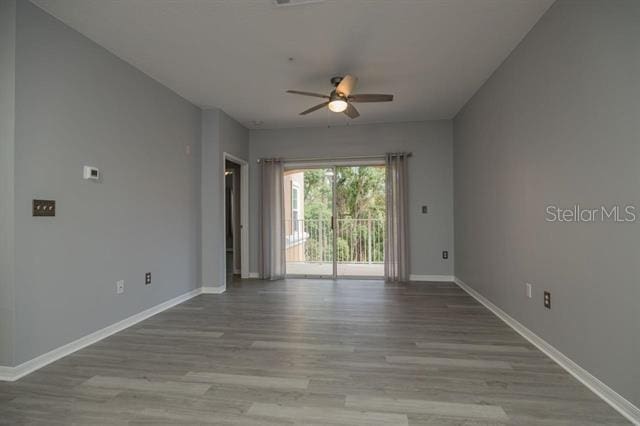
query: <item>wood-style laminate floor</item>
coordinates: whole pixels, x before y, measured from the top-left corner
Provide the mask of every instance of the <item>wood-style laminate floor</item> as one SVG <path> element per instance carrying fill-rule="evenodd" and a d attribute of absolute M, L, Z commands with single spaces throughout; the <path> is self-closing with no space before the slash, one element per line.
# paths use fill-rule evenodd
<path fill-rule="evenodd" d="M 291 280 L 276 282 L 250 280 L 237 282 L 223 295 L 201 295 L 58 361 L 14 383 L 0 383 L 0 424 L 115 424 L 148 425 L 171 424 L 280 425 L 482 425 L 510 424 L 531 425 L 600 425 L 627 424 L 625 419 L 454 284 L 436 283 L 386 284 L 374 281 Z"/>

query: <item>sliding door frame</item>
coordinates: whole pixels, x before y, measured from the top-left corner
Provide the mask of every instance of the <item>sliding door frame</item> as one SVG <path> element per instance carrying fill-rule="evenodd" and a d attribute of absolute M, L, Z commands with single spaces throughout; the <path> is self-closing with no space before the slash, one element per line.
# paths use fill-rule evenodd
<path fill-rule="evenodd" d="M 318 169 L 331 170 L 333 174 L 331 179 L 332 195 L 332 217 L 331 221 L 332 241 L 332 275 L 294 274 L 286 273 L 286 277 L 293 278 L 302 278 L 311 279 L 315 278 L 336 280 L 337 279 L 355 279 L 368 280 L 372 279 L 376 280 L 383 279 L 383 277 L 377 276 L 360 276 L 338 275 L 337 242 L 337 228 L 338 224 L 337 209 L 337 183 L 336 179 L 337 167 L 381 166 L 386 166 L 384 158 L 377 158 L 373 157 L 371 158 L 347 160 L 349 159 L 331 160 L 293 161 L 284 163 L 284 171 L 291 170 Z"/>
<path fill-rule="evenodd" d="M 335 166 L 329 165 L 325 162 L 306 162 L 302 163 L 294 162 L 285 162 L 284 167 L 284 172 L 292 170 L 316 170 L 320 169 L 325 170 L 330 170 L 334 173 L 331 184 L 332 190 L 332 221 L 333 223 L 335 212 Z M 321 274 L 291 274 L 286 271 L 286 278 L 319 279 L 336 280 L 337 265 L 335 257 L 336 244 L 335 239 L 335 233 L 332 227 L 332 245 L 333 249 L 332 264 L 332 271 L 331 275 Z M 285 264 L 286 262 L 286 253 L 285 255 Z M 282 229 L 286 229 L 285 225 Z"/>
<path fill-rule="evenodd" d="M 333 269 L 332 279 L 335 280 L 338 278 L 337 271 L 337 263 L 338 265 L 337 256 L 337 205 L 336 166 L 334 165 L 330 167 L 332 171 L 332 216 L 331 220 L 332 242 L 332 251 L 333 255 L 332 264 L 332 271 Z"/>

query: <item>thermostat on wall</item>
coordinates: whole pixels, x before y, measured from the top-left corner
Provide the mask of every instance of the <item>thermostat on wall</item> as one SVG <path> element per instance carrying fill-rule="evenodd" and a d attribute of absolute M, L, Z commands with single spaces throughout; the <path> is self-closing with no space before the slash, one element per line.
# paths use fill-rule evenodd
<path fill-rule="evenodd" d="M 88 166 L 84 166 L 83 178 L 86 180 L 99 180 L 100 178 L 100 173 L 99 169 L 94 167 Z"/>

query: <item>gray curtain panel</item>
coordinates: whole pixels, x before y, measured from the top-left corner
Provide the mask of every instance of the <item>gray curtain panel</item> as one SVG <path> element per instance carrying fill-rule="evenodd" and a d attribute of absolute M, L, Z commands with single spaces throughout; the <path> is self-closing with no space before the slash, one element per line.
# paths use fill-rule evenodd
<path fill-rule="evenodd" d="M 400 153 L 386 154 L 386 230 L 384 270 L 385 280 L 389 282 L 409 281 L 408 215 L 408 173 L 407 168 L 408 154 Z"/>
<path fill-rule="evenodd" d="M 259 259 L 260 275 L 262 279 L 276 280 L 284 278 L 286 273 L 285 266 L 284 206 L 284 191 L 283 187 L 284 172 L 283 161 L 276 159 L 261 159 L 261 187 L 260 210 L 260 234 L 261 238 Z"/>

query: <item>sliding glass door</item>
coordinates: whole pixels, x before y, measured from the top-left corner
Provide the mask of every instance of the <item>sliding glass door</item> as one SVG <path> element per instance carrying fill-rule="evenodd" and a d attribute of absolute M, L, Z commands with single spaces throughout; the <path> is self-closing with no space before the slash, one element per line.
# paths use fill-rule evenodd
<path fill-rule="evenodd" d="M 346 277 L 383 277 L 384 245 L 385 188 L 384 166 L 336 166 L 317 168 L 286 169 L 284 180 L 286 270 L 288 276 L 329 278 Z"/>
<path fill-rule="evenodd" d="M 335 208 L 336 224 L 335 228 L 337 276 L 344 277 L 384 277 L 384 267 L 385 193 L 385 166 L 342 166 L 335 169 Z"/>
<path fill-rule="evenodd" d="M 303 169 L 286 170 L 284 178 L 285 230 L 286 264 L 287 275 L 292 276 L 319 277 L 330 278 L 335 277 L 334 254 L 333 209 L 334 198 L 333 181 L 334 172 L 333 168 L 307 168 Z"/>

